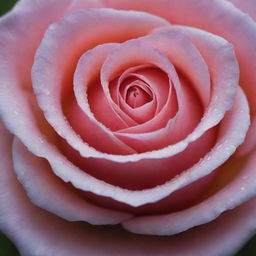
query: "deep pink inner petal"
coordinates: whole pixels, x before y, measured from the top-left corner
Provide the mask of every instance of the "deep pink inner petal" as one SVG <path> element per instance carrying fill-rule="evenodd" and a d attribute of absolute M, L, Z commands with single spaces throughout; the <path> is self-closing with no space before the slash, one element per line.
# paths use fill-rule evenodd
<path fill-rule="evenodd" d="M 131 118 L 137 122 L 136 126 L 137 125 L 140 124 L 152 119 L 154 116 L 156 109 L 157 101 L 154 94 L 151 90 L 150 86 L 148 85 L 144 82 L 140 80 L 132 79 L 126 79 L 122 84 L 120 87 L 119 96 L 118 94 L 119 101 L 118 99 L 119 106 L 124 112 L 128 114 Z M 140 105 L 136 107 L 132 107 L 132 103 L 136 103 L 136 98 L 134 98 L 132 94 L 132 90 L 137 87 L 139 91 L 140 89 L 141 95 L 145 97 L 143 99 L 141 96 L 141 103 Z M 128 100 L 131 100 L 131 106 L 128 101 Z M 132 96 L 133 97 L 128 98 L 130 96 Z M 110 85 L 112 84 L 111 82 Z"/>
<path fill-rule="evenodd" d="M 199 123 L 203 114 L 203 109 L 199 99 L 191 87 L 191 85 L 180 76 L 181 87 L 183 95 L 180 106 L 177 113 L 177 107 L 176 96 L 172 90 L 172 97 L 166 101 L 168 104 L 156 115 L 149 121 L 139 125 L 120 130 L 115 132 L 118 138 L 134 149 L 139 152 L 150 150 L 159 149 L 178 142 L 188 136 Z"/>
<path fill-rule="evenodd" d="M 144 105 L 149 102 L 152 101 L 152 97 L 143 89 L 138 85 L 136 83 L 130 87 L 127 91 L 126 96 L 126 101 L 129 106 L 134 109 Z"/>

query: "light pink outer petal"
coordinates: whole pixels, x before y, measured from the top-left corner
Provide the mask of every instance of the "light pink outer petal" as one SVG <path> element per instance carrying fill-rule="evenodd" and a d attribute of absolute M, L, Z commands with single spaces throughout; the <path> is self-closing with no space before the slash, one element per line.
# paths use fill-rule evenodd
<path fill-rule="evenodd" d="M 114 186 L 103 181 L 95 178 L 82 171 L 70 162 L 54 148 L 48 148 L 47 157 L 55 174 L 67 182 L 71 182 L 75 187 L 84 191 L 90 191 L 97 195 L 108 197 L 120 202 L 123 202 L 132 206 L 140 206 L 149 203 L 155 202 L 166 197 L 172 193 L 201 178 L 212 172 L 228 159 L 232 155 L 239 144 L 243 142 L 245 134 L 249 124 L 248 108 L 246 100 L 241 90 L 238 90 L 237 99 L 232 109 L 227 114 L 221 123 L 220 132 L 217 143 L 212 149 L 204 158 L 182 174 L 176 177 L 163 185 L 155 187 L 151 189 L 147 189 L 140 191 L 133 191 Z M 42 143 L 40 153 L 46 154 L 44 147 L 46 143 Z"/>
<path fill-rule="evenodd" d="M 59 19 L 65 14 L 73 11 L 79 7 L 102 7 L 98 0 L 85 0 L 82 5 L 76 1 L 64 0 L 58 3 L 53 0 L 45 1 L 21 0 L 11 12 L 0 19 L 0 54 L 1 58 L 0 67 L 1 86 L 0 95 L 0 111 L 1 117 L 10 131 L 27 141 L 27 145 L 35 144 L 35 141 L 40 141 L 39 136 L 39 129 L 43 129 L 49 132 L 47 125 L 43 122 L 39 123 L 37 119 L 42 120 L 42 116 L 36 103 L 32 92 L 31 83 L 31 68 L 33 63 L 35 51 L 39 44 L 47 27 L 53 22 Z M 33 140 L 29 143 L 28 138 Z M 19 47 L 17 47 L 17 40 L 19 43 Z"/>
<path fill-rule="evenodd" d="M 39 141 L 43 139 L 38 129 L 35 129 L 35 125 L 32 121 L 33 113 L 30 113 L 31 109 L 35 110 L 34 106 L 27 106 L 27 99 L 25 99 L 23 92 L 19 92 L 18 88 L 15 88 L 14 85 L 20 84 L 20 81 L 17 81 L 17 79 L 10 81 L 10 77 L 16 77 L 13 73 L 12 76 L 8 75 L 8 79 L 2 79 L 2 87 L 4 89 L 1 93 L 0 107 L 2 116 L 9 129 L 13 132 L 24 142 L 26 141 L 26 145 L 30 147 L 33 152 L 38 152 L 39 144 L 35 143 L 35 141 Z M 96 156 L 110 159 L 121 162 L 133 161 L 137 161 L 139 159 L 147 157 L 147 158 L 152 157 L 157 158 L 171 155 L 170 152 L 166 150 L 161 151 L 161 155 L 156 151 L 145 154 L 140 154 L 132 155 L 126 158 L 119 156 L 99 154 L 95 155 L 93 150 L 89 147 L 87 152 L 82 152 L 86 155 L 93 152 L 92 155 Z M 177 150 L 179 151 L 185 148 L 187 145 L 183 144 L 173 149 L 173 151 Z M 4 71 L 1 74 L 1 78 L 6 76 L 5 68 L 1 65 L 1 67 L 0 71 Z M 10 74 L 10 64 L 8 64 L 8 74 Z M 8 58 L 9 54 L 5 57 L 9 62 L 10 60 Z M 6 24 L 1 24 L 4 29 Z M 1 64 L 6 64 L 5 62 L 1 62 Z M 17 118 L 17 113 L 19 114 L 19 118 Z M 29 120 L 24 117 L 30 117 Z M 25 21 L 26 21 L 26 18 L 22 17 Z M 19 102 L 22 102 L 19 107 Z M 20 129 L 16 130 L 18 126 Z M 29 83 L 27 80 L 25 83 Z M 25 57 L 21 59 L 26 59 Z"/>
<path fill-rule="evenodd" d="M 144 234 L 170 235 L 182 232 L 192 227 L 207 223 L 218 217 L 222 213 L 227 210 L 229 210 L 255 196 L 256 185 L 253 181 L 255 178 L 256 152 L 253 152 L 247 159 L 241 158 L 236 159 L 232 158 L 227 166 L 220 167 L 220 172 L 228 173 L 232 176 L 232 171 L 237 172 L 237 165 L 243 162 L 242 167 L 239 167 L 239 173 L 234 179 L 218 192 L 199 204 L 185 210 L 174 213 L 158 216 L 144 217 L 140 217 L 129 220 L 124 223 L 125 228 L 132 232 Z M 221 174 L 218 178 L 222 179 Z"/>
<path fill-rule="evenodd" d="M 252 121 L 250 129 L 247 135 L 245 143 L 239 148 L 238 154 L 242 156 L 247 154 L 252 150 L 255 148 L 256 144 L 256 117 L 254 117 Z M 229 0 L 227 1 L 231 2 L 238 8 L 244 12 L 248 14 L 256 21 L 256 4 L 255 0 Z M 256 101 L 254 104 L 255 107 L 253 108 L 256 108 Z M 252 73 L 253 75 L 253 70 Z"/>
<path fill-rule="evenodd" d="M 233 208 L 251 198 L 255 195 L 256 187 L 256 183 L 250 181 L 255 180 L 255 175 L 256 153 L 251 156 L 241 171 L 242 174 L 238 175 L 232 184 L 226 186 L 218 193 L 201 203 L 183 211 L 159 216 L 139 217 L 129 220 L 123 225 L 130 231 L 137 233 L 150 234 L 167 235 L 178 233 L 194 226 L 202 224 L 211 221 L 224 211 Z M 241 94 L 241 90 L 239 88 L 235 103 L 232 109 L 233 113 L 229 110 L 229 114 L 234 117 L 233 121 L 238 122 L 247 122 L 243 119 L 245 105 L 247 104 L 244 95 Z M 211 152 L 208 156 L 208 167 L 216 165 L 216 157 L 214 160 L 212 155 L 222 149 L 223 149 L 223 144 L 219 143 Z M 219 131 L 221 137 L 222 132 L 234 132 L 232 121 L 226 115 L 227 121 L 226 125 Z M 200 165 L 197 163 L 194 167 L 199 169 L 195 170 L 200 176 Z M 226 147 L 226 150 L 222 153 L 226 154 L 231 150 L 232 152 L 232 147 Z M 187 174 L 189 180 L 193 179 L 193 175 Z M 240 117 L 235 118 L 235 115 L 240 112 Z M 233 169 L 232 162 L 231 158 L 231 165 L 229 168 Z M 222 157 L 219 153 L 218 161 Z M 182 225 L 175 225 L 175 223 L 182 223 Z M 207 167 L 207 163 L 204 167 L 204 172 Z M 225 173 L 226 169 L 219 171 Z M 241 178 L 246 175 L 246 180 Z M 239 131 L 235 136 L 239 137 Z"/>
<path fill-rule="evenodd" d="M 242 11 L 249 14 L 256 22 L 256 4 L 255 0 L 226 0 L 232 3 L 238 8 Z"/>
<path fill-rule="evenodd" d="M 22 256 L 68 256 L 72 255 L 81 256 L 87 255 L 94 256 L 188 256 L 194 255 L 203 256 L 207 251 L 207 256 L 224 256 L 234 254 L 256 230 L 256 223 L 255 219 L 256 209 L 256 201 L 252 200 L 232 211 L 224 214 L 219 218 L 211 223 L 193 229 L 179 235 L 167 237 L 143 236 L 131 234 L 117 228 L 91 226 L 87 224 L 69 222 L 59 218 L 40 209 L 31 204 L 17 180 L 12 169 L 11 149 L 12 139 L 11 135 L 1 126 L 0 152 L 6 156 L 0 163 L 0 229 L 15 243 Z"/>
<path fill-rule="evenodd" d="M 116 224 L 130 217 L 129 214 L 122 213 L 105 209 L 94 205 L 84 200 L 72 186 L 70 186 L 53 174 L 49 165 L 46 160 L 37 158 L 27 150 L 23 144 L 21 144 L 15 137 L 13 145 L 13 162 L 14 170 L 19 180 L 23 185 L 29 197 L 34 204 L 57 215 L 70 221 L 85 221 L 95 225 Z"/>
<path fill-rule="evenodd" d="M 95 194 L 107 196 L 117 199 L 120 201 L 127 202 L 135 206 L 145 203 L 145 199 L 144 194 L 138 201 L 138 198 L 130 195 L 134 193 L 129 191 L 125 191 L 117 187 L 112 186 L 94 178 L 84 173 L 73 165 L 51 145 L 47 142 L 40 132 L 40 131 L 35 125 L 32 111 L 35 109 L 30 107 L 25 99 L 20 97 L 25 96 L 19 89 L 12 86 L 15 85 L 20 84 L 20 81 L 15 80 L 10 82 L 9 77 L 18 78 L 14 75 L 12 76 L 8 76 L 8 80 L 4 81 L 3 80 L 1 85 L 5 92 L 2 96 L 0 101 L 1 105 L 1 113 L 10 130 L 16 133 L 26 144 L 32 150 L 33 148 L 33 153 L 39 156 L 47 157 L 53 169 L 53 171 L 65 181 L 72 181 L 75 187 L 85 190 L 94 192 Z M 234 150 L 233 146 L 239 144 L 242 140 L 240 137 L 235 144 L 232 138 L 227 144 L 233 148 L 227 152 L 231 154 Z M 15 107 L 20 100 L 22 103 L 19 109 L 20 114 L 18 119 Z M 138 154 L 130 157 L 132 161 L 136 161 L 139 158 Z M 0 70 L 2 76 L 6 78 L 6 73 L 1 71 L 6 71 L 1 69 Z M 0 23 L 5 29 L 6 23 Z M 161 157 L 163 157 L 164 153 L 168 155 L 169 151 L 165 151 Z M 13 56 L 8 54 L 5 56 L 9 61 L 8 56 Z M 25 22 L 27 16 L 22 17 Z M 10 65 L 8 65 L 8 72 L 10 72 Z M 111 159 L 111 157 L 107 154 L 107 158 Z M 6 22 L 11 22 L 8 18 Z M 240 125 L 247 125 L 246 121 L 245 123 Z M 225 154 L 226 159 L 229 157 Z M 1 62 L 2 66 L 5 62 Z M 221 153 L 221 149 L 217 152 Z M 13 94 L 15 91 L 15 98 Z M 26 115 L 23 115 L 24 111 Z M 22 126 L 25 129 L 21 129 Z M 243 132 L 245 130 L 243 126 Z M 150 158 L 150 155 L 146 156 Z M 159 155 L 155 156 L 159 158 Z M 103 190 L 98 188 L 104 188 Z M 153 198 L 147 198 L 151 200 Z M 193 177 L 198 177 L 197 175 Z"/>

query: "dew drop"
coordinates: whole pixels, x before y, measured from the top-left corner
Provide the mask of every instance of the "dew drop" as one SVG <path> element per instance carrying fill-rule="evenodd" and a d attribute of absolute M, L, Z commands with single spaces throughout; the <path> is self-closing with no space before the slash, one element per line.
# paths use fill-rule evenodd
<path fill-rule="evenodd" d="M 19 115 L 19 111 L 18 110 L 14 110 L 13 112 L 16 116 Z"/>
<path fill-rule="evenodd" d="M 209 156 L 206 158 L 206 162 L 207 161 L 211 160 L 211 156 Z"/>
<path fill-rule="evenodd" d="M 43 144 L 44 142 L 44 140 L 43 139 L 39 139 L 40 143 Z"/>

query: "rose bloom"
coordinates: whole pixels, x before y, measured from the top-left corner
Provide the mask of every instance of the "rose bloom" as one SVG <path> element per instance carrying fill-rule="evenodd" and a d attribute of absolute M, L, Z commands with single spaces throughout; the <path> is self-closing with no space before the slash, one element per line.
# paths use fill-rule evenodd
<path fill-rule="evenodd" d="M 12 11 L 0 19 L 0 114 L 1 118 L 0 163 L 0 228 L 15 244 L 23 256 L 98 256 L 102 255 L 117 256 L 167 255 L 180 256 L 213 256 L 232 255 L 255 233 L 256 225 L 256 174 L 255 170 L 256 162 L 256 22 L 256 1 L 249 0 L 20 0 Z"/>

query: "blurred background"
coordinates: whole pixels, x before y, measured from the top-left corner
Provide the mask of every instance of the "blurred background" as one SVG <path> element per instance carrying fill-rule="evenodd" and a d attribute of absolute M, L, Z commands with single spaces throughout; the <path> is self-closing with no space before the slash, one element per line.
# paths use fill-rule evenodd
<path fill-rule="evenodd" d="M 20 255 L 15 247 L 12 243 L 5 235 L 0 232 L 0 256 L 18 256 Z M 233 256 L 256 256 L 256 235 L 249 241 L 248 241 L 246 245 L 235 255 Z M 18 0 L 0 0 L 0 16 L 1 16 L 10 10 L 17 1 Z M 205 256 L 207 256 L 207 252 L 205 252 Z"/>

